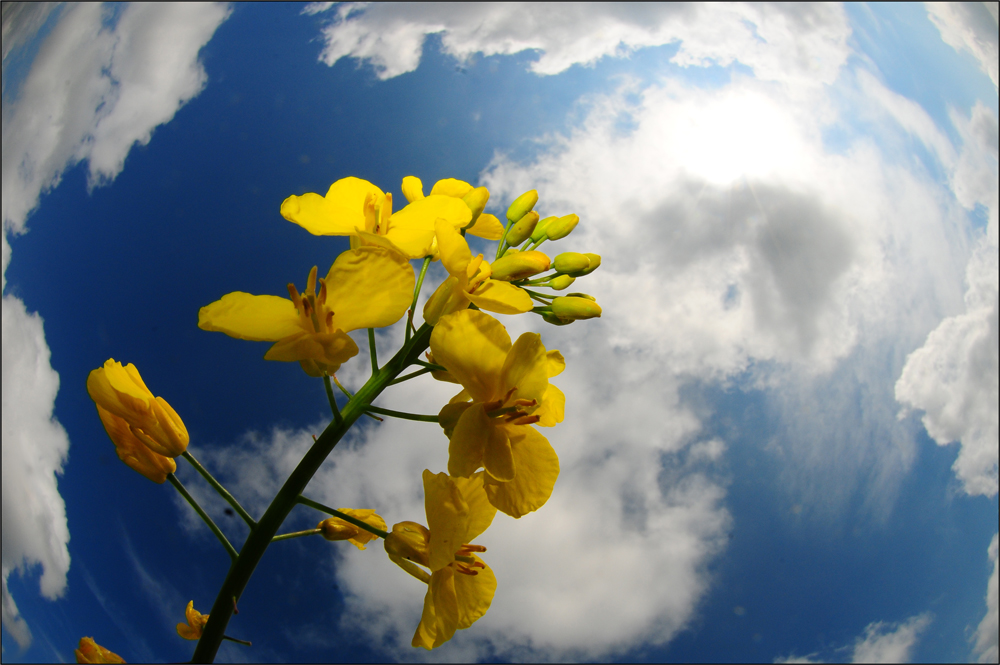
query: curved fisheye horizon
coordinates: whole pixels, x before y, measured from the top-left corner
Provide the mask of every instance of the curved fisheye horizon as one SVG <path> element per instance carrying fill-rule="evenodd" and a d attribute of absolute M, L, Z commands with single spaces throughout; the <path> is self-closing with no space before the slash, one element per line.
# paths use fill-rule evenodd
<path fill-rule="evenodd" d="M 508 661 L 713 662 L 998 662 L 998 503 L 998 3 L 778 4 L 4 3 L 3 9 L 3 432 L 2 645 L 4 662 L 66 662 L 85 636 L 130 662 L 189 661 L 196 648 L 198 613 L 209 614 L 233 562 L 219 542 L 240 547 L 330 421 L 335 377 L 342 410 L 379 364 L 423 334 L 422 375 L 386 388 L 316 471 L 303 492 L 315 505 L 374 510 L 383 521 L 358 545 L 305 536 L 271 542 L 234 607 L 216 660 L 266 662 Z M 393 253 L 377 210 L 401 211 L 418 198 L 411 177 L 420 178 L 422 196 L 443 180 L 435 208 L 476 216 L 472 187 L 489 190 L 483 214 L 514 225 L 507 206 L 534 189 L 538 219 L 580 217 L 571 234 L 544 242 L 541 252 L 599 256 L 599 269 L 565 269 L 575 289 L 597 300 L 600 317 L 565 325 L 534 291 L 536 313 L 460 314 L 431 339 L 424 305 L 443 281 L 465 279 L 462 307 L 484 282 L 461 251 L 494 260 L 497 239 L 432 222 L 408 264 Z M 455 425 L 442 410 L 460 388 L 428 374 L 460 370 L 459 332 L 475 329 L 514 341 L 531 332 L 564 358 L 544 371 L 565 398 L 565 418 L 554 427 L 555 402 L 466 394 L 493 433 L 507 415 L 517 442 L 543 433 L 559 461 L 544 508 L 504 505 L 500 453 L 489 449 L 473 495 L 468 474 L 455 474 Z M 381 543 L 396 523 L 442 524 L 424 497 L 436 487 L 469 503 L 454 528 L 473 535 L 448 565 L 463 585 L 483 560 L 497 580 L 489 610 L 428 651 L 410 645 L 431 596 L 420 573 L 402 574 Z M 186 450 L 233 494 L 239 510 L 179 456 L 174 477 L 190 494 L 189 502 L 153 471 L 136 473 L 122 462 L 89 376 L 110 359 L 139 369 L 143 381 L 184 420 Z M 297 322 L 259 324 L 277 305 L 241 319 L 222 306 L 237 293 L 308 300 L 310 267 L 342 288 L 329 320 L 361 322 L 303 362 L 271 362 Z M 371 235 L 318 235 L 310 206 L 345 178 L 357 178 L 351 212 Z M 424 265 L 427 275 L 412 315 L 369 333 L 365 311 L 403 311 Z M 321 534 L 309 502 L 292 509 L 280 532 Z M 504 303 L 537 289 L 532 276 L 492 287 Z M 321 338 L 318 282 L 303 325 Z M 252 318 L 253 334 L 231 333 Z"/>

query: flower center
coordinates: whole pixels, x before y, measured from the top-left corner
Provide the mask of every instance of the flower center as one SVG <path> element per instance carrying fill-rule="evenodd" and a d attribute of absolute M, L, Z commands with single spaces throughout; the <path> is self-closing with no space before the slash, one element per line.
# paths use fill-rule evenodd
<path fill-rule="evenodd" d="M 485 568 L 485 564 L 478 561 L 472 556 L 472 552 L 485 552 L 486 548 L 484 546 L 472 544 L 465 544 L 455 553 L 455 569 L 459 572 L 463 574 L 474 576 L 479 572 L 474 568 Z"/>
<path fill-rule="evenodd" d="M 527 409 L 534 410 L 538 403 L 536 399 L 511 399 L 518 388 L 513 386 L 504 397 L 484 404 L 486 415 L 491 418 L 502 418 L 506 424 L 517 425 L 529 425 L 539 421 L 541 417 L 531 414 Z"/>
<path fill-rule="evenodd" d="M 287 285 L 290 296 L 299 314 L 301 327 L 307 332 L 322 333 L 334 332 L 333 321 L 334 311 L 326 305 L 326 286 L 325 279 L 319 278 L 320 292 L 316 294 L 315 289 L 317 278 L 317 269 L 315 265 L 310 271 L 305 292 L 300 294 L 292 282 Z"/>

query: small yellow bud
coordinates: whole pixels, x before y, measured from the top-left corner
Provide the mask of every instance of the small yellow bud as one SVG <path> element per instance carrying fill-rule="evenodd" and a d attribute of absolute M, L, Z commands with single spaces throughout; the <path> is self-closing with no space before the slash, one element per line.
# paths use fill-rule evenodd
<path fill-rule="evenodd" d="M 549 240 L 557 240 L 568 236 L 575 228 L 579 222 L 579 218 L 575 213 L 561 217 L 555 221 L 548 224 L 545 230 L 545 232 Z"/>
<path fill-rule="evenodd" d="M 531 235 L 531 239 L 534 244 L 546 237 L 546 230 L 549 224 L 559 219 L 557 216 L 551 216 L 543 219 L 536 225 Z"/>
<path fill-rule="evenodd" d="M 564 252 L 555 257 L 553 263 L 553 268 L 560 273 L 577 273 L 586 270 L 590 265 L 590 259 L 584 254 L 573 252 Z"/>
<path fill-rule="evenodd" d="M 522 194 L 511 204 L 506 213 L 507 219 L 511 222 L 517 222 L 527 213 L 532 210 L 538 199 L 538 191 L 533 189 Z"/>
<path fill-rule="evenodd" d="M 547 255 L 538 251 L 516 252 L 512 255 L 506 255 L 492 264 L 492 279 L 504 281 L 514 281 L 526 278 L 549 269 L 550 261 Z"/>
<path fill-rule="evenodd" d="M 588 268 L 581 273 L 581 275 L 586 275 L 591 273 L 597 269 L 601 264 L 601 256 L 597 254 L 591 253 L 585 253 L 584 255 L 590 259 L 590 264 Z"/>
<path fill-rule="evenodd" d="M 95 643 L 93 639 L 89 637 L 82 637 L 79 642 L 78 648 L 74 650 L 77 663 L 125 663 L 124 659 L 107 649 Z"/>
<path fill-rule="evenodd" d="M 321 531 L 321 535 L 328 541 L 333 541 L 348 540 L 358 535 L 361 530 L 356 526 L 337 518 L 329 518 L 320 522 L 317 526 Z"/>
<path fill-rule="evenodd" d="M 564 290 L 574 283 L 575 278 L 569 275 L 563 274 L 552 279 L 550 283 L 550 288 L 557 290 Z"/>
<path fill-rule="evenodd" d="M 602 313 L 600 306 L 594 301 L 583 297 L 573 296 L 557 297 L 552 304 L 552 313 L 556 318 L 578 320 L 600 317 Z"/>
<path fill-rule="evenodd" d="M 361 550 L 365 550 L 365 544 L 376 538 L 376 535 L 343 519 L 336 517 L 330 517 L 320 522 L 317 526 L 324 538 L 330 541 L 336 541 L 347 540 Z M 386 527 L 385 521 L 372 509 L 362 509 L 340 508 L 339 511 L 371 526 L 380 531 L 385 531 Z"/>
<path fill-rule="evenodd" d="M 588 294 L 579 292 L 574 292 L 567 294 L 567 297 L 572 297 L 583 298 L 592 301 L 596 302 L 596 298 Z"/>
<path fill-rule="evenodd" d="M 425 198 L 423 192 L 421 180 L 414 176 L 407 176 L 403 178 L 402 185 L 402 193 L 409 203 Z"/>
<path fill-rule="evenodd" d="M 393 525 L 391 532 L 384 542 L 384 547 L 387 553 L 429 567 L 429 551 L 430 533 L 428 529 L 422 525 L 411 521 L 406 521 Z"/>
<path fill-rule="evenodd" d="M 539 219 L 538 213 L 534 211 L 530 211 L 512 226 L 508 232 L 506 240 L 507 244 L 511 246 L 519 245 L 527 238 L 531 235 L 537 224 Z"/>
<path fill-rule="evenodd" d="M 484 186 L 473 189 L 463 196 L 463 200 L 470 209 L 472 213 L 472 217 L 470 222 L 465 228 L 470 228 L 474 225 L 484 210 L 490 195 L 488 190 Z"/>
<path fill-rule="evenodd" d="M 179 636 L 187 640 L 197 640 L 201 638 L 203 633 L 204 627 L 207 623 L 209 619 L 209 615 L 204 615 L 193 608 L 193 600 L 188 603 L 185 612 L 185 617 L 188 624 L 180 623 L 176 624 L 176 630 Z"/>

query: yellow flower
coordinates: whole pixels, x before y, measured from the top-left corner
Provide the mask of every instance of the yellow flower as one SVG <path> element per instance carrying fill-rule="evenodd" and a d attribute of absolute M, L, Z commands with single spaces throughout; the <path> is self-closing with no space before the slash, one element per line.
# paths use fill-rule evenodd
<path fill-rule="evenodd" d="M 161 397 L 154 397 L 146 386 L 134 364 L 124 366 L 110 358 L 102 367 L 92 371 L 87 378 L 87 391 L 97 406 L 100 416 L 121 457 L 125 448 L 123 462 L 128 457 L 135 457 L 137 466 L 148 469 L 150 465 L 163 466 L 162 462 L 135 452 L 135 438 L 156 455 L 173 458 L 181 454 L 188 448 L 189 436 L 182 420 L 169 404 Z M 152 478 L 132 464 L 128 464 L 140 472 Z M 127 438 L 123 435 L 126 430 L 132 435 Z"/>
<path fill-rule="evenodd" d="M 133 432 L 125 420 L 109 412 L 97 405 L 98 414 L 109 436 L 116 447 L 116 451 L 120 459 L 131 468 L 152 481 L 161 484 L 166 480 L 167 475 L 176 472 L 176 464 L 172 458 L 163 456 L 150 450 Z"/>
<path fill-rule="evenodd" d="M 450 439 L 448 469 L 451 476 L 470 477 L 480 467 L 485 467 L 484 484 L 489 500 L 496 508 L 516 518 L 540 508 L 550 495 L 559 472 L 558 457 L 546 439 L 530 425 L 553 426 L 563 419 L 565 396 L 547 380 L 562 370 L 564 363 L 559 352 L 547 352 L 537 333 L 525 333 L 512 345 L 506 329 L 494 318 L 480 311 L 464 310 L 441 318 L 431 334 L 430 346 L 433 356 L 464 389 L 439 414 L 440 422 Z"/>
<path fill-rule="evenodd" d="M 188 603 L 185 612 L 187 624 L 179 623 L 176 626 L 176 630 L 179 636 L 187 640 L 197 640 L 201 638 L 204 627 L 209 619 L 209 615 L 204 615 L 193 608 L 193 600 Z"/>
<path fill-rule="evenodd" d="M 74 650 L 77 663 L 125 663 L 126 661 L 113 652 L 95 643 L 93 639 L 89 637 L 81 637 L 78 648 Z"/>
<path fill-rule="evenodd" d="M 292 284 L 287 285 L 292 300 L 270 295 L 257 296 L 241 292 L 228 293 L 222 299 L 202 308 L 199 313 L 199 327 L 205 330 L 222 332 L 240 339 L 275 342 L 265 355 L 266 360 L 299 361 L 306 373 L 312 376 L 334 373 L 345 362 L 358 353 L 358 347 L 346 333 L 357 329 L 389 326 L 399 320 L 410 305 L 415 278 L 408 261 L 397 252 L 378 247 L 363 247 L 344 252 L 334 261 L 326 278 L 320 280 L 320 292 L 316 293 L 316 267 L 310 272 L 305 293 L 300 294 Z"/>
<path fill-rule="evenodd" d="M 434 193 L 416 200 L 394 214 L 392 197 L 371 183 L 351 176 L 333 183 L 324 198 L 314 193 L 288 197 L 281 205 L 281 214 L 287 220 L 298 224 L 315 235 L 350 235 L 353 249 L 367 244 L 399 250 L 409 258 L 420 258 L 433 254 L 434 222 L 439 217 L 448 220 L 454 227 L 461 228 L 470 223 L 472 212 L 461 199 Z"/>
<path fill-rule="evenodd" d="M 468 308 L 470 303 L 476 304 L 480 309 L 503 314 L 516 314 L 530 311 L 533 306 L 530 296 L 523 290 L 506 282 L 492 279 L 490 264 L 485 262 L 481 254 L 474 258 L 466 241 L 458 231 L 445 220 L 440 219 L 435 222 L 435 228 L 441 260 L 450 275 L 427 301 L 424 308 L 424 320 L 433 325 L 444 315 Z"/>
<path fill-rule="evenodd" d="M 375 538 L 375 534 L 365 530 L 338 517 L 331 517 L 320 522 L 316 527 L 322 530 L 322 536 L 329 541 L 347 540 L 361 550 L 366 550 L 365 544 Z M 386 531 L 386 522 L 372 509 L 360 509 L 338 508 L 340 512 L 345 513 L 382 531 Z"/>
<path fill-rule="evenodd" d="M 497 510 L 487 500 L 479 473 L 470 478 L 453 478 L 444 473 L 434 474 L 425 469 L 423 477 L 428 528 L 414 522 L 403 522 L 395 525 L 384 545 L 389 557 L 408 572 L 428 584 L 421 621 L 413 637 L 412 646 L 433 649 L 450 640 L 456 630 L 468 628 L 488 610 L 496 589 L 496 579 L 492 571 L 475 553 L 485 552 L 487 548 L 469 543 L 489 527 Z M 430 576 L 413 563 L 430 568 Z"/>
<path fill-rule="evenodd" d="M 489 240 L 498 241 L 503 236 L 504 228 L 498 218 L 491 214 L 483 213 L 476 215 L 477 211 L 481 211 L 489 195 L 484 188 L 474 188 L 466 182 L 451 178 L 440 180 L 432 187 L 431 196 L 441 195 L 463 200 L 470 209 L 474 218 L 474 222 L 472 226 L 466 229 L 467 233 Z M 404 195 L 411 204 L 424 198 L 421 179 L 412 176 L 408 176 L 403 179 L 402 188 Z M 485 198 L 480 194 L 485 191 Z"/>

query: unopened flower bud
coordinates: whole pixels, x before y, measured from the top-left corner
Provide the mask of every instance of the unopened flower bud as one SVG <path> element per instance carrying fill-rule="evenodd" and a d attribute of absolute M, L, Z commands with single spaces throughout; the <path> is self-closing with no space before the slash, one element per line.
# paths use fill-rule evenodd
<path fill-rule="evenodd" d="M 574 283 L 575 278 L 569 275 L 563 274 L 551 279 L 549 286 L 555 290 L 564 290 Z"/>
<path fill-rule="evenodd" d="M 557 216 L 550 216 L 539 221 L 535 227 L 531 235 L 531 240 L 533 243 L 537 243 L 546 237 L 546 230 L 549 224 L 559 219 Z"/>
<path fill-rule="evenodd" d="M 113 652 L 95 643 L 93 639 L 89 637 L 84 637 L 80 639 L 78 648 L 74 650 L 77 663 L 126 663 L 121 657 Z"/>
<path fill-rule="evenodd" d="M 533 189 L 522 194 L 511 204 L 506 213 L 507 219 L 511 222 L 517 222 L 527 213 L 532 210 L 538 199 L 538 191 Z"/>
<path fill-rule="evenodd" d="M 387 553 L 425 566 L 429 566 L 429 549 L 430 533 L 428 529 L 422 525 L 411 521 L 405 521 L 394 525 L 389 535 L 384 541 L 383 545 Z"/>
<path fill-rule="evenodd" d="M 503 257 L 504 256 L 509 256 L 517 253 L 521 250 L 515 247 L 510 247 L 504 251 Z"/>
<path fill-rule="evenodd" d="M 577 273 L 586 270 L 590 265 L 590 259 L 584 254 L 573 252 L 565 252 L 558 255 L 554 258 L 552 267 L 559 273 Z"/>
<path fill-rule="evenodd" d="M 512 255 L 506 255 L 492 264 L 492 279 L 506 281 L 514 281 L 535 275 L 549 269 L 550 261 L 547 255 L 538 251 L 516 252 Z"/>
<path fill-rule="evenodd" d="M 475 223 L 484 210 L 490 195 L 486 187 L 478 187 L 473 189 L 463 196 L 463 200 L 470 209 L 472 213 L 472 217 L 470 222 L 465 228 L 471 228 Z"/>
<path fill-rule="evenodd" d="M 557 240 L 568 236 L 575 228 L 579 222 L 579 217 L 575 214 L 571 214 L 562 217 L 548 224 L 545 230 L 545 232 L 549 240 Z"/>
<path fill-rule="evenodd" d="M 508 245 L 513 246 L 519 245 L 532 234 L 539 220 L 538 212 L 530 211 L 511 227 L 507 234 L 506 241 Z"/>
<path fill-rule="evenodd" d="M 589 267 L 574 276 L 578 276 L 587 275 L 591 273 L 597 269 L 601 264 L 601 256 L 593 253 L 585 253 L 584 255 L 589 258 L 590 262 Z"/>
<path fill-rule="evenodd" d="M 407 176 L 403 178 L 402 185 L 402 193 L 409 203 L 425 198 L 423 193 L 421 180 L 414 176 Z"/>
<path fill-rule="evenodd" d="M 552 314 L 558 318 L 578 320 L 600 317 L 602 313 L 600 306 L 594 301 L 586 298 L 573 296 L 555 298 L 552 304 Z"/>
<path fill-rule="evenodd" d="M 577 292 L 574 292 L 567 294 L 567 297 L 573 297 L 582 298 L 596 302 L 596 298 L 593 296 L 585 293 Z"/>
<path fill-rule="evenodd" d="M 358 535 L 361 530 L 360 528 L 341 519 L 333 517 L 322 521 L 316 527 L 321 530 L 321 534 L 326 540 L 331 541 L 348 540 Z"/>

